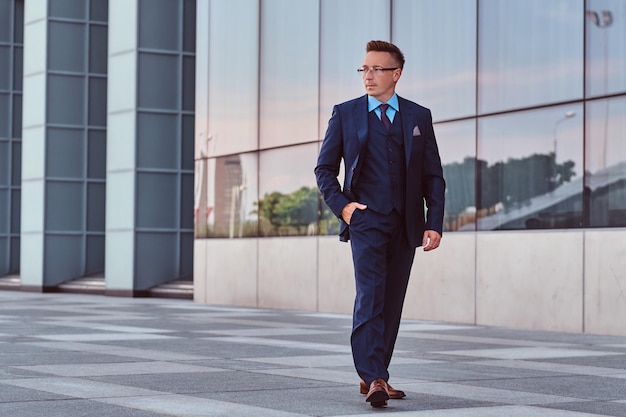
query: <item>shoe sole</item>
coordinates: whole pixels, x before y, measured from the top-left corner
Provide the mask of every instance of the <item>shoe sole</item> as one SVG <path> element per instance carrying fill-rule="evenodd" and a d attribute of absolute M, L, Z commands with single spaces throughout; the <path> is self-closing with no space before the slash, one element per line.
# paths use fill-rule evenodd
<path fill-rule="evenodd" d="M 371 405 L 375 407 L 377 406 L 379 407 L 386 404 L 387 400 L 389 399 L 389 395 L 384 391 L 380 391 L 372 393 L 372 395 L 367 398 L 366 397 L 366 401 L 371 403 Z M 380 404 L 382 405 L 374 405 L 376 404 Z"/>

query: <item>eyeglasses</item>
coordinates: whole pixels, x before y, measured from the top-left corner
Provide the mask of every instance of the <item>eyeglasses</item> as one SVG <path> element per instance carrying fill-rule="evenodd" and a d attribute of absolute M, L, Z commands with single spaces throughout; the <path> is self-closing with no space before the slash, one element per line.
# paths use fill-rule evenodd
<path fill-rule="evenodd" d="M 365 67 L 365 66 L 357 69 L 357 71 L 360 75 L 364 76 L 369 72 L 371 71 L 374 75 L 380 75 L 385 71 L 392 71 L 398 69 L 398 67 L 387 68 L 379 67 Z"/>

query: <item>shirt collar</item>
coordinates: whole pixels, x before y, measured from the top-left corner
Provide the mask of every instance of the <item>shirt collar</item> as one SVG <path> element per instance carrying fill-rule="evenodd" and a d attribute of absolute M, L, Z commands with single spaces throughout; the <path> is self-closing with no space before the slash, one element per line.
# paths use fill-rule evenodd
<path fill-rule="evenodd" d="M 373 97 L 368 95 L 368 112 L 369 112 L 373 110 L 383 103 L 377 99 Z M 399 111 L 399 107 L 397 93 L 396 95 L 395 91 L 391 98 L 387 101 L 387 104 L 396 111 Z"/>

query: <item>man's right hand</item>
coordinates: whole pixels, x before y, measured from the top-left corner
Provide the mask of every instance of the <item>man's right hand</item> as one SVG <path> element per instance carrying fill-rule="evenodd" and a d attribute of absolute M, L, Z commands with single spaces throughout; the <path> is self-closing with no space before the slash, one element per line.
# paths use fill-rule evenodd
<path fill-rule="evenodd" d="M 367 207 L 366 205 L 356 202 L 350 202 L 342 209 L 341 214 L 343 220 L 349 225 L 350 223 L 353 212 L 357 209 L 361 210 L 365 210 Z"/>

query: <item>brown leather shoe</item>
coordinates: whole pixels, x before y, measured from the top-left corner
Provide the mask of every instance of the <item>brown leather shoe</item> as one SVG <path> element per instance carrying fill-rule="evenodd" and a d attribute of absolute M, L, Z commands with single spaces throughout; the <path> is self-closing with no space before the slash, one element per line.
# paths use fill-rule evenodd
<path fill-rule="evenodd" d="M 387 389 L 389 396 L 390 399 L 402 399 L 406 397 L 406 395 L 403 391 L 395 389 L 388 384 L 387 385 Z M 364 381 L 362 379 L 360 382 L 360 393 L 364 395 L 367 395 L 369 391 Z"/>
<path fill-rule="evenodd" d="M 387 390 L 387 386 L 386 382 L 382 379 L 378 378 L 371 382 L 366 398 L 366 402 L 369 402 L 372 407 L 381 407 L 387 405 L 387 400 L 389 399 L 389 395 Z"/>

